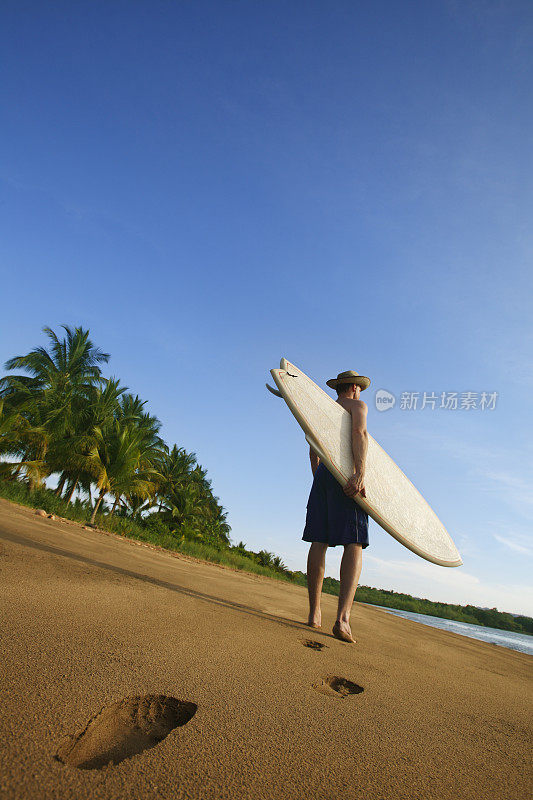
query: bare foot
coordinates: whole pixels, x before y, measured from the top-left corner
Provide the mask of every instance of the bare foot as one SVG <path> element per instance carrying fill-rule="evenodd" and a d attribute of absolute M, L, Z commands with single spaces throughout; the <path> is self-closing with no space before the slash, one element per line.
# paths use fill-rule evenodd
<path fill-rule="evenodd" d="M 346 622 L 336 621 L 333 627 L 333 636 L 338 639 L 342 641 L 352 643 L 356 643 L 356 640 L 352 636 L 350 625 Z"/>
<path fill-rule="evenodd" d="M 320 613 L 314 615 L 310 614 L 308 618 L 308 622 L 306 623 L 309 627 L 317 629 L 321 628 L 321 617 Z"/>

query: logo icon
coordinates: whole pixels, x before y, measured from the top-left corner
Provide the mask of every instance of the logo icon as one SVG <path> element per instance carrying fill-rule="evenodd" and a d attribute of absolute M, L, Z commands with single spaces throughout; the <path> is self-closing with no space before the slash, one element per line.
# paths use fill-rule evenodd
<path fill-rule="evenodd" d="M 396 398 L 395 395 L 383 389 L 378 389 L 375 394 L 375 403 L 377 411 L 386 411 L 393 408 L 396 402 Z"/>

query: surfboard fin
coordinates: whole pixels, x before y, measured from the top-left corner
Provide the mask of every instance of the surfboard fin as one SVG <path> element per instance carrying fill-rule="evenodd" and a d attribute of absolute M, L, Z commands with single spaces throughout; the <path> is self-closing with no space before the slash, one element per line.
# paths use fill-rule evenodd
<path fill-rule="evenodd" d="M 276 389 L 271 386 L 267 383 L 265 384 L 266 388 L 274 395 L 278 397 L 283 399 L 283 395 Z"/>

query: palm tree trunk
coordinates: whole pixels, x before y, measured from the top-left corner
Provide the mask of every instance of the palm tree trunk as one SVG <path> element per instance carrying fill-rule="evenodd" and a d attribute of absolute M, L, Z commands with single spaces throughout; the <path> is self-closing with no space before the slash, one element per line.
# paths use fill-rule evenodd
<path fill-rule="evenodd" d="M 80 473 L 78 473 L 72 485 L 71 490 L 69 494 L 67 500 L 66 498 L 67 505 L 70 504 L 73 495 L 79 481 Z"/>
<path fill-rule="evenodd" d="M 98 499 L 90 519 L 90 524 L 94 525 L 95 519 L 97 513 L 104 496 L 106 492 L 105 488 L 101 490 Z"/>
<path fill-rule="evenodd" d="M 120 495 L 116 495 L 115 498 L 113 506 L 111 511 L 110 516 L 113 516 L 114 513 L 117 505 L 119 501 Z"/>
<path fill-rule="evenodd" d="M 65 483 L 67 479 L 67 475 L 63 472 L 58 483 L 58 485 L 55 491 L 55 495 L 59 497 L 62 494 Z"/>

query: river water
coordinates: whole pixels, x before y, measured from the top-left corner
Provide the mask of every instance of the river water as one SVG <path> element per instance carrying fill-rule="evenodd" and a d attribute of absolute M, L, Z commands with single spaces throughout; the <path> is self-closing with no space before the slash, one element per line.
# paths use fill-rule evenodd
<path fill-rule="evenodd" d="M 450 620 L 438 617 L 379 606 L 374 607 L 407 619 L 469 637 L 498 645 L 531 655 L 533 655 L 533 636 L 519 633 Z"/>

